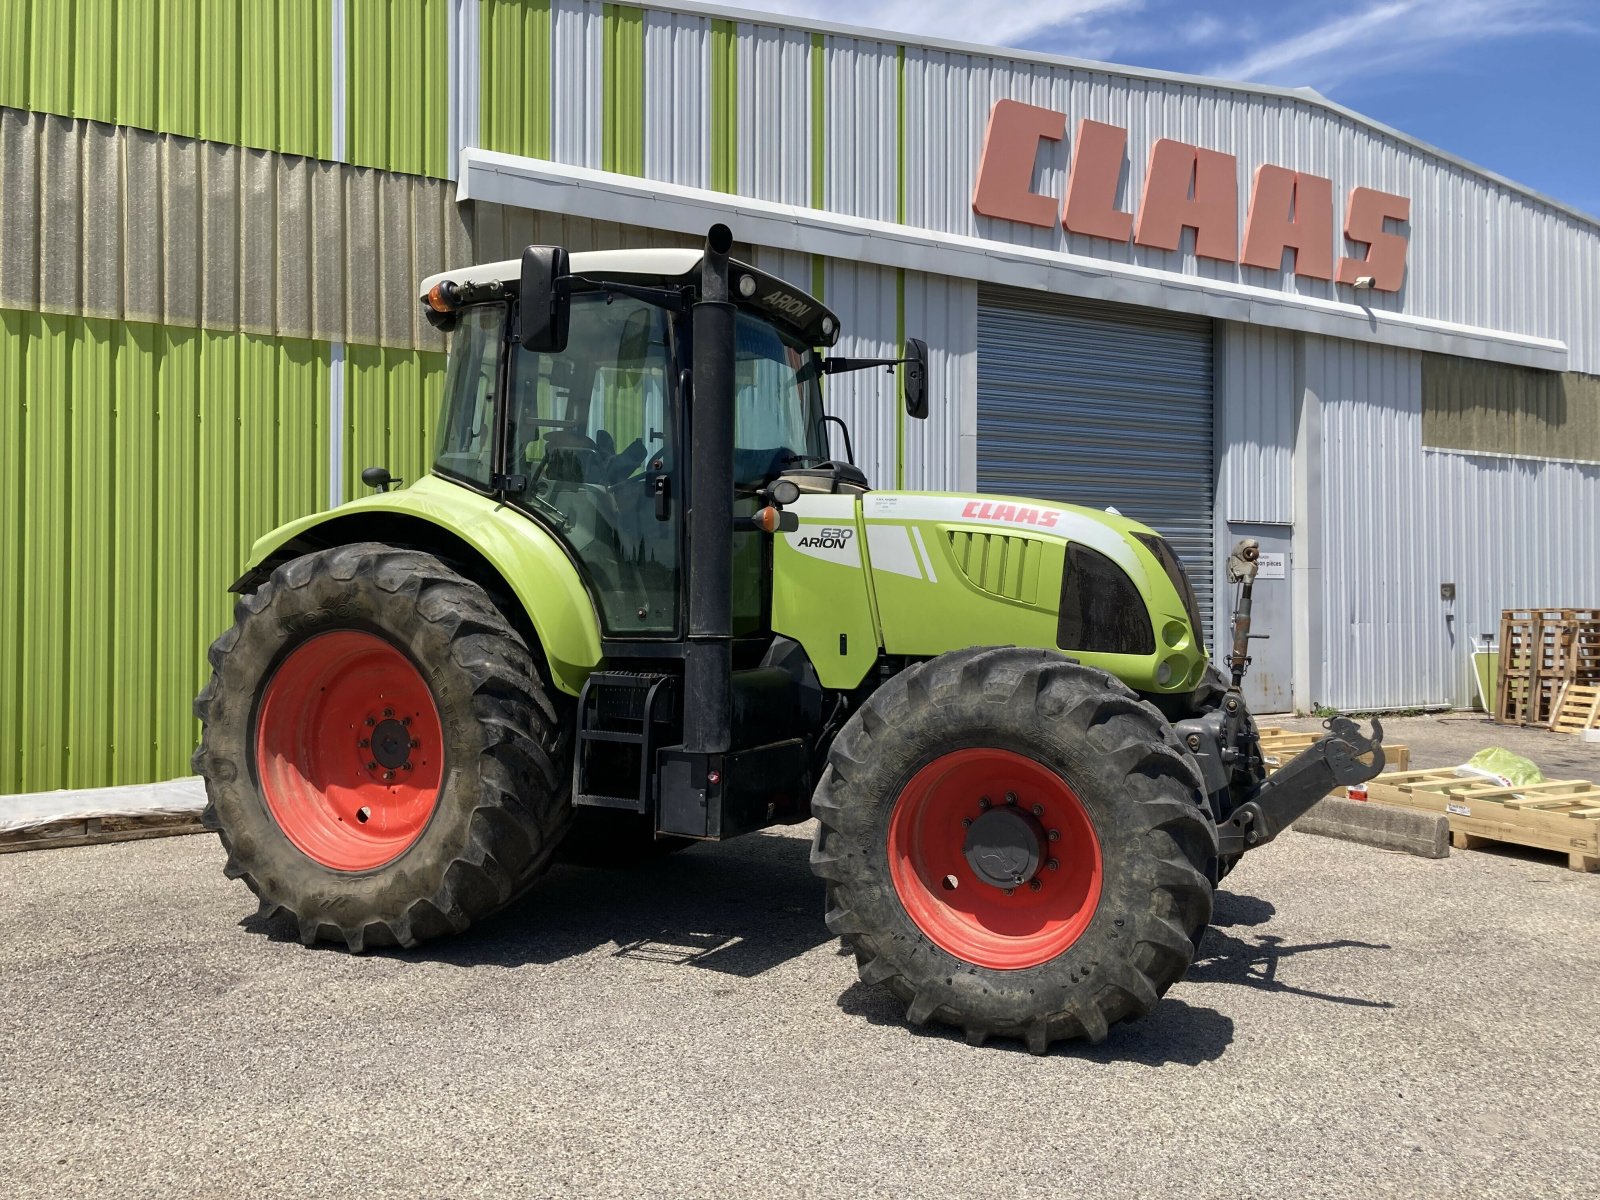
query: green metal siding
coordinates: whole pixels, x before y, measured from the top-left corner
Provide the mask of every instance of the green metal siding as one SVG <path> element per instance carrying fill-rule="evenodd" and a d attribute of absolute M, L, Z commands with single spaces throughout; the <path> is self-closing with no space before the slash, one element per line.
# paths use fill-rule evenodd
<path fill-rule="evenodd" d="M 350 163 L 398 172 L 444 178 L 449 170 L 448 123 L 449 119 L 448 8 L 447 0 L 345 0 L 346 87 L 346 158 Z"/>
<path fill-rule="evenodd" d="M 254 539 L 277 524 L 323 507 L 327 493 L 329 356 L 326 345 L 0 310 L 0 543 L 10 548 L 0 576 L 0 793 L 144 782 L 184 775 L 197 732 L 189 704 L 205 678 L 205 648 L 232 618 L 227 590 Z"/>
<path fill-rule="evenodd" d="M 737 26 L 733 21 L 717 20 L 712 23 L 711 45 L 711 188 L 733 194 L 738 188 L 738 41 Z"/>
<path fill-rule="evenodd" d="M 642 176 L 644 169 L 644 23 L 642 10 L 608 3 L 604 13 L 602 166 L 604 170 Z"/>
<path fill-rule="evenodd" d="M 479 136 L 484 149 L 547 160 L 551 151 L 551 95 L 552 89 L 551 0 L 481 0 L 479 33 L 480 65 Z"/>
<path fill-rule="evenodd" d="M 361 469 L 380 464 L 408 483 L 428 474 L 435 452 L 437 417 L 442 401 L 446 355 L 366 346 L 348 346 L 345 373 L 345 461 L 343 465 L 343 496 L 352 499 L 369 493 L 358 479 Z"/>
<path fill-rule="evenodd" d="M 328 158 L 332 150 L 332 0 L 0 0 L 0 106 L 37 111 L 300 155 Z"/>

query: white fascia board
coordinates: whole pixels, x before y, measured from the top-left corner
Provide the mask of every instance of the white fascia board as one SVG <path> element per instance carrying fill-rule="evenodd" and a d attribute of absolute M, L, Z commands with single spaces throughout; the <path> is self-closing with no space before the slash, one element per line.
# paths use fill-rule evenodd
<path fill-rule="evenodd" d="M 1356 305 L 1160 271 L 1146 267 L 932 231 L 473 148 L 462 150 L 458 198 L 688 234 L 702 233 L 713 219 L 729 223 L 738 242 L 993 284 L 1169 310 L 1323 336 L 1560 371 L 1567 368 L 1569 352 L 1564 342 L 1369 309 Z"/>

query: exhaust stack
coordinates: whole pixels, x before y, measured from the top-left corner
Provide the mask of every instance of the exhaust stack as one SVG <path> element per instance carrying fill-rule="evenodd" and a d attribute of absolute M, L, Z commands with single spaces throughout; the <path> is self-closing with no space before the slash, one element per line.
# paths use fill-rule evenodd
<path fill-rule="evenodd" d="M 717 223 L 708 233 L 701 269 L 701 295 L 693 310 L 694 365 L 689 428 L 687 510 L 689 569 L 684 711 L 684 748 L 688 753 L 722 754 L 731 747 L 731 622 L 735 384 L 735 309 L 730 300 L 729 259 L 733 238 L 729 227 Z"/>

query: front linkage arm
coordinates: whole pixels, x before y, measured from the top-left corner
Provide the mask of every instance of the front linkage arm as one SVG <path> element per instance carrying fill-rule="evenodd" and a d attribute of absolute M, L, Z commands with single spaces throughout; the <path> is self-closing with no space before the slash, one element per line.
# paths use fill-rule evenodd
<path fill-rule="evenodd" d="M 1357 723 L 1345 717 L 1335 717 L 1323 723 L 1330 733 L 1285 764 L 1218 826 L 1220 855 L 1237 855 L 1272 840 L 1321 799 L 1338 787 L 1364 782 L 1378 775 L 1385 767 L 1381 722 L 1374 717 L 1371 738 L 1364 737 Z"/>

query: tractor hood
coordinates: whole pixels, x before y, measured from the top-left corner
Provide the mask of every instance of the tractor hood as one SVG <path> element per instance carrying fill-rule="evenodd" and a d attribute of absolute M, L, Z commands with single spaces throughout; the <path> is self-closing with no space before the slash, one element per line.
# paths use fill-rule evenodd
<path fill-rule="evenodd" d="M 1009 496 L 914 492 L 872 492 L 860 496 L 806 495 L 789 507 L 799 518 L 799 529 L 779 535 L 774 560 L 774 629 L 804 643 L 828 686 L 853 686 L 879 653 L 923 657 L 976 645 L 1010 644 L 1051 648 L 1114 673 L 1140 690 L 1163 694 L 1194 690 L 1205 670 L 1207 657 L 1197 603 L 1173 552 L 1157 532 L 1137 522 L 1100 510 Z M 870 623 L 841 600 L 863 592 Z"/>

